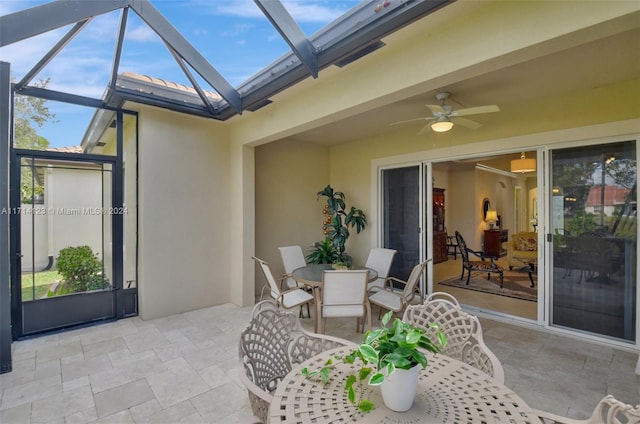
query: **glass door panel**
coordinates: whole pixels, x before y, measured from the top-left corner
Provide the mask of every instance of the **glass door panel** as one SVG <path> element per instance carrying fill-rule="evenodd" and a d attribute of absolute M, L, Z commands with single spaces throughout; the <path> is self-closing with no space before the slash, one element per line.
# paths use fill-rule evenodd
<path fill-rule="evenodd" d="M 637 272 L 636 254 L 637 178 L 635 142 L 628 142 L 555 150 L 551 152 L 551 228 L 553 236 L 552 257 L 551 324 L 630 342 L 635 340 Z"/>
<path fill-rule="evenodd" d="M 382 213 L 383 221 L 383 247 L 394 249 L 398 251 L 395 257 L 389 274 L 405 281 L 409 276 L 413 267 L 420 261 L 420 169 L 418 165 L 410 167 L 382 170 L 383 191 L 382 198 L 383 209 Z"/>

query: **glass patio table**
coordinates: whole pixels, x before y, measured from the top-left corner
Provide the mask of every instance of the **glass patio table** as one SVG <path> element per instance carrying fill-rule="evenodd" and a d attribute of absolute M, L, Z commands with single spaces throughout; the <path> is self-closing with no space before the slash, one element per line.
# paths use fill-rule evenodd
<path fill-rule="evenodd" d="M 321 368 L 332 355 L 346 355 L 353 347 L 346 346 L 324 352 L 294 367 L 282 380 L 274 393 L 269 412 L 269 424 L 284 423 L 288 424 L 343 422 L 374 423 L 412 423 L 443 424 L 507 423 L 540 424 L 539 419 L 529 406 L 514 392 L 488 375 L 462 362 L 444 355 L 427 353 L 428 368 L 420 370 L 417 393 L 412 408 L 405 412 L 394 412 L 384 405 L 379 386 L 370 386 L 366 383 L 357 389 L 357 394 L 375 403 L 375 409 L 364 414 L 348 401 L 344 387 L 347 375 L 357 372 L 357 367 L 337 361 L 331 372 L 329 383 L 307 379 L 300 373 L 303 366 L 313 370 Z"/>
<path fill-rule="evenodd" d="M 321 313 L 321 308 L 323 277 L 324 271 L 334 269 L 331 264 L 308 264 L 306 266 L 293 270 L 291 275 L 295 280 L 301 284 L 311 287 L 313 292 L 316 311 L 315 313 L 314 330 L 317 333 L 320 327 Z M 368 270 L 368 282 L 375 281 L 378 277 L 377 272 L 373 269 L 362 266 L 352 266 L 352 270 Z"/>

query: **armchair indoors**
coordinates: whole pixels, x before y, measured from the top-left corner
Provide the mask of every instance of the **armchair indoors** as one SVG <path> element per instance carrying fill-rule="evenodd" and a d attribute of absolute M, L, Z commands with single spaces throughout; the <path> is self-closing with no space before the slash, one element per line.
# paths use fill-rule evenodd
<path fill-rule="evenodd" d="M 520 232 L 512 235 L 510 240 L 506 242 L 507 254 L 507 258 L 509 269 L 513 269 L 514 266 L 525 267 L 530 267 L 537 264 L 537 258 L 538 250 L 537 248 L 538 232 Z"/>
<path fill-rule="evenodd" d="M 472 271 L 480 271 L 487 272 L 487 278 L 491 280 L 491 273 L 497 273 L 499 276 L 501 289 L 503 286 L 503 269 L 499 266 L 491 259 L 488 261 L 485 259 L 484 252 L 480 251 L 475 251 L 468 248 L 464 239 L 460 233 L 456 230 L 455 234 L 459 249 L 460 254 L 462 258 L 462 266 L 461 281 L 464 277 L 465 269 L 468 274 L 466 283 L 468 286 Z M 470 260 L 469 253 L 470 253 L 482 259 L 480 260 Z"/>

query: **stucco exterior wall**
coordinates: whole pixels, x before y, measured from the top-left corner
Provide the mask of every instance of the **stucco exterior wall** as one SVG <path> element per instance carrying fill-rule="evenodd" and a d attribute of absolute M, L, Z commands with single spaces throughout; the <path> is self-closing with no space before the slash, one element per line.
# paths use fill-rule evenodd
<path fill-rule="evenodd" d="M 148 319 L 230 302 L 230 285 L 240 283 L 231 279 L 229 245 L 232 231 L 230 227 L 229 188 L 229 145 L 224 125 L 210 120 L 176 114 L 150 107 L 140 109 L 139 145 L 139 305 L 141 318 Z"/>
<path fill-rule="evenodd" d="M 255 155 L 256 181 L 256 208 L 259 212 L 256 217 L 256 255 L 269 263 L 275 275 L 279 276 L 285 273 L 277 246 L 300 245 L 305 255 L 309 253 L 314 242 L 323 240 L 322 226 L 323 218 L 322 210 L 324 205 L 317 197 L 317 193 L 330 183 L 329 168 L 329 148 L 325 146 L 289 140 L 267 144 L 256 148 Z M 265 283 L 261 274 L 256 271 L 256 295 Z M 347 200 L 350 205 L 351 200 L 348 195 Z"/>

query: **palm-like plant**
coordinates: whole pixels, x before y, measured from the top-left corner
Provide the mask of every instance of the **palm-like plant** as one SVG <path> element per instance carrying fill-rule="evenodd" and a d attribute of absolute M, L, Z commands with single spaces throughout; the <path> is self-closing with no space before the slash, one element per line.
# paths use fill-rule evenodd
<path fill-rule="evenodd" d="M 355 228 L 357 233 L 359 233 L 366 228 L 367 221 L 365 213 L 361 210 L 352 206 L 347 213 L 346 208 L 345 197 L 344 193 L 335 191 L 329 184 L 323 190 L 317 193 L 318 198 L 323 197 L 327 197 L 327 213 L 330 219 L 325 225 L 327 239 L 331 242 L 337 253 L 337 261 L 346 263 L 350 263 L 350 258 L 345 252 L 345 245 L 350 235 L 348 227 Z"/>

